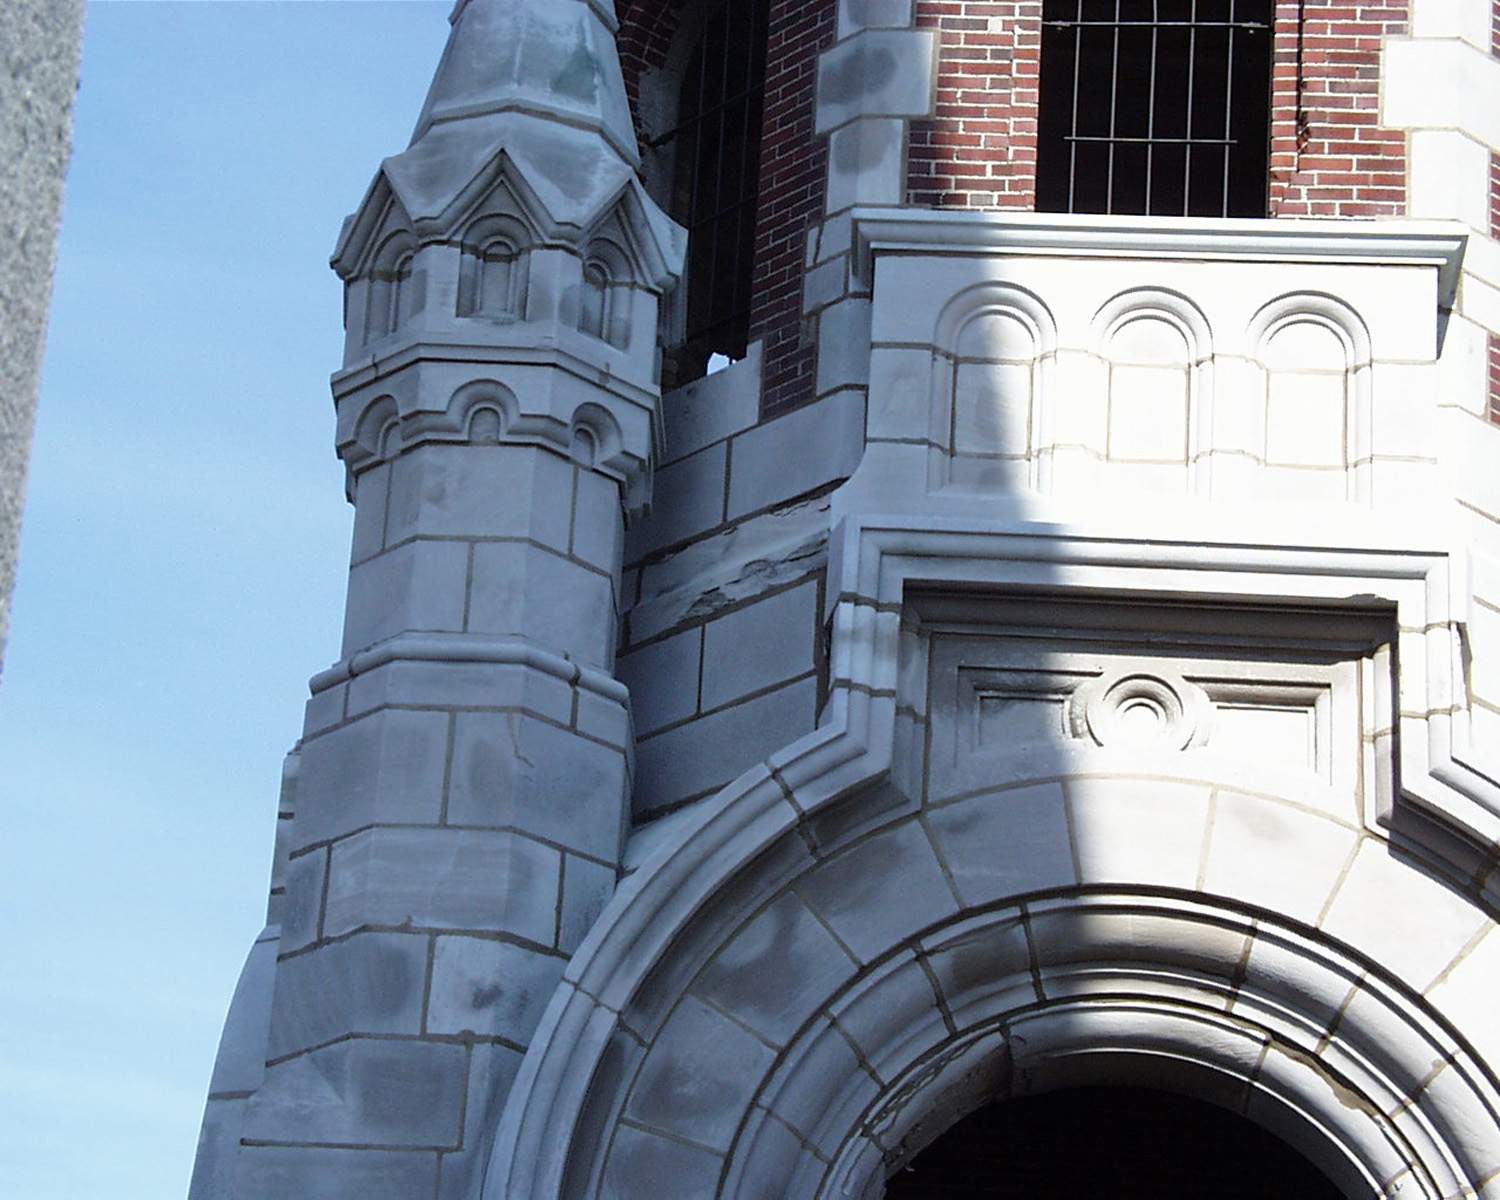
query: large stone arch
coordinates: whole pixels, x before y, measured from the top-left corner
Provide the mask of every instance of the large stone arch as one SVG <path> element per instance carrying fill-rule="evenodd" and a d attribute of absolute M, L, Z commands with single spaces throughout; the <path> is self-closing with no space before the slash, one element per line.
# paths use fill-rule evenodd
<path fill-rule="evenodd" d="M 1078 1083 L 1151 1083 L 1230 1107 L 1301 1148 L 1351 1195 L 1500 1196 L 1500 1040 L 1489 1017 L 1500 952 L 1486 891 L 1492 865 L 1401 836 L 1335 787 L 1297 788 L 1276 768 L 1080 741 L 1039 745 L 985 760 L 986 785 L 932 800 L 913 780 L 924 737 L 905 688 L 925 668 L 915 655 L 905 581 L 942 579 L 941 548 L 976 535 L 843 529 L 843 593 L 834 610 L 834 686 L 822 726 L 708 800 L 637 838 L 636 867 L 578 953 L 544 1019 L 499 1125 L 485 1197 L 879 1196 L 887 1173 L 970 1110 L 994 1099 Z M 1389 598 L 1400 626 L 1429 627 L 1441 555 L 1419 561 L 1348 552 L 1337 594 Z M 1265 581 L 1235 579 L 1228 550 L 1194 582 L 1174 566 L 1177 590 L 1250 595 Z M 962 571 L 1014 572 L 1022 542 L 993 536 Z M 1087 585 L 1089 568 L 1051 534 L 1049 577 Z M 1401 813 L 1432 789 L 1424 762 L 1402 781 Z M 1083 554 L 1107 569 L 1111 555 L 1092 540 Z"/>

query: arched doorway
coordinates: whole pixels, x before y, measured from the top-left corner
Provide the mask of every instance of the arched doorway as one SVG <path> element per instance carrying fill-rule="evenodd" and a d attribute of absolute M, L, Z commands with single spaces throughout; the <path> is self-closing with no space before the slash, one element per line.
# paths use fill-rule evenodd
<path fill-rule="evenodd" d="M 1283 1141 L 1245 1119 L 1215 1105 L 1164 1091 L 1124 1087 L 1083 1087 L 988 1105 L 958 1122 L 887 1181 L 886 1200 L 1011 1200 L 1108 1196 L 1115 1200 L 1288 1200 L 1338 1200 L 1343 1194 L 1310 1162 Z"/>

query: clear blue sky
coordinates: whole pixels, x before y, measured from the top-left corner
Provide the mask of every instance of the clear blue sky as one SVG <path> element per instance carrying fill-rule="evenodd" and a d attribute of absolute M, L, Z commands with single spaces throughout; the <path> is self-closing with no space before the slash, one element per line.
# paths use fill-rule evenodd
<path fill-rule="evenodd" d="M 334 453 L 327 376 L 338 364 L 340 291 L 326 264 L 343 216 L 358 203 L 381 157 L 403 148 L 447 32 L 448 2 L 173 3 L 118 0 L 91 6 L 11 639 L 0 692 L 0 792 L 8 817 L 0 848 L 0 884 L 8 934 L 0 984 L 0 1195 L 18 1200 L 156 1200 L 184 1196 L 216 1040 L 244 953 L 262 923 L 281 758 L 297 736 L 308 677 L 337 657 L 350 518 Z"/>

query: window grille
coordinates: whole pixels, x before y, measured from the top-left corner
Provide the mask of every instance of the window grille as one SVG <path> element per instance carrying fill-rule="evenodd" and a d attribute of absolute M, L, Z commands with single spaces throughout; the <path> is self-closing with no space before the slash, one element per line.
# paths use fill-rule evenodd
<path fill-rule="evenodd" d="M 736 360 L 745 356 L 749 327 L 770 0 L 720 0 L 709 13 L 683 71 L 675 126 L 650 144 L 671 154 L 674 174 L 669 210 L 688 230 L 683 346 L 676 356 L 679 379 L 700 377 L 714 352 Z"/>
<path fill-rule="evenodd" d="M 1038 133 L 1037 208 L 1046 211 L 1206 216 L 1265 216 L 1269 158 L 1269 114 L 1274 8 L 1273 0 L 1044 0 Z"/>

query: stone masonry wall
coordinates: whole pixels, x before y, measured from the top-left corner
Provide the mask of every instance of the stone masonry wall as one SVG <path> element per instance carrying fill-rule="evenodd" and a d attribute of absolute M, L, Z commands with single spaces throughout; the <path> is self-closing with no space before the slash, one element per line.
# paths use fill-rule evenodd
<path fill-rule="evenodd" d="M 1490 332 L 1487 341 L 1487 412 L 1490 420 L 1500 423 L 1500 334 Z M 1500 243 L 1500 152 L 1491 151 L 1490 155 L 1489 196 L 1490 237 Z M 1500 58 L 1500 1 L 1494 5 L 1494 53 Z"/>
<path fill-rule="evenodd" d="M 1378 127 L 1381 39 L 1407 31 L 1407 0 L 1376 4 L 1315 0 L 1300 7 L 1294 2 L 1277 6 L 1273 72 L 1270 216 L 1400 216 L 1405 210 L 1406 134 Z M 947 208 L 1034 208 L 1041 9 L 1040 0 L 917 0 L 917 26 L 940 31 L 941 45 L 937 117 L 914 125 L 908 167 L 908 194 L 911 204 Z"/>
<path fill-rule="evenodd" d="M 837 8 L 830 0 L 773 0 L 770 14 L 751 337 L 764 340 L 762 411 L 769 417 L 814 399 L 814 350 L 803 334 L 802 307 L 803 256 L 808 227 L 822 216 L 826 152 L 823 142 L 812 134 L 817 56 L 832 39 Z M 680 0 L 631 0 L 621 5 L 619 43 L 628 96 L 639 112 L 641 75 L 666 64 L 685 4 Z"/>

